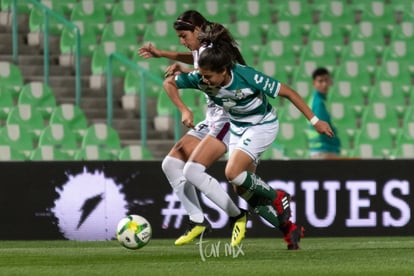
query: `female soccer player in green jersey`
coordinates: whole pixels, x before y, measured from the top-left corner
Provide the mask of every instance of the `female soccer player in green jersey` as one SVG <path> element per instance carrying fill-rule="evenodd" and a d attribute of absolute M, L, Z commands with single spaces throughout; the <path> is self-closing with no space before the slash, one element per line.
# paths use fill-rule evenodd
<path fill-rule="evenodd" d="M 235 63 L 228 51 L 226 44 L 209 35 L 214 34 L 214 30 L 206 34 L 212 42 L 199 56 L 198 65 L 198 70 L 169 77 L 164 82 L 164 87 L 172 101 L 182 113 L 182 123 L 190 128 L 194 124 L 191 110 L 184 104 L 179 95 L 178 89 L 188 88 L 201 90 L 216 104 L 229 113 L 230 127 L 229 158 L 225 170 L 225 174 L 228 180 L 256 212 L 282 231 L 278 216 L 270 204 L 277 199 L 277 192 L 253 172 L 258 163 L 260 156 L 271 144 L 277 135 L 279 123 L 274 107 L 269 104 L 267 97 L 283 96 L 294 104 L 314 126 L 318 132 L 333 138 L 333 132 L 327 123 L 318 119 L 300 96 L 291 88 L 277 81 L 250 67 Z M 292 223 L 284 239 L 292 241 L 288 245 L 288 249 L 299 249 L 298 242 L 302 233 L 303 229 Z"/>

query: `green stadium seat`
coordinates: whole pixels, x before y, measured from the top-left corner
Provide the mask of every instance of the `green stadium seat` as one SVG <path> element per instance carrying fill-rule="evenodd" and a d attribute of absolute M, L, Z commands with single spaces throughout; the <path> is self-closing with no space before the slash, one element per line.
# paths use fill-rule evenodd
<path fill-rule="evenodd" d="M 24 84 L 23 79 L 22 73 L 19 67 L 12 63 L 4 61 L 0 61 L 0 86 L 8 87 L 12 87 L 14 89 L 16 97 L 18 93 L 23 85 Z"/>
<path fill-rule="evenodd" d="M 106 1 L 102 6 L 103 1 L 97 0 L 85 0 L 75 3 L 74 7 L 70 16 L 70 21 L 83 21 L 89 28 L 93 28 L 95 32 L 99 34 L 102 32 L 105 25 L 107 21 L 107 16 L 108 10 L 105 5 Z"/>
<path fill-rule="evenodd" d="M 23 153 L 14 147 L 9 145 L 4 145 L 0 144 L 0 161 L 21 161 L 28 160 L 28 157 Z"/>
<path fill-rule="evenodd" d="M 295 24 L 294 25 L 294 21 L 286 20 L 277 20 L 279 21 L 270 28 L 267 33 L 267 41 L 277 40 L 281 40 L 287 43 L 290 43 L 296 45 L 302 46 L 306 44 L 305 36 L 302 31 L 299 25 Z"/>
<path fill-rule="evenodd" d="M 355 107 L 347 103 L 331 101 L 327 103 L 328 110 L 330 111 L 332 123 L 337 129 L 337 134 L 341 141 L 341 147 L 348 150 L 352 148 L 352 143 L 359 128 L 358 124 L 360 116 L 355 110 Z"/>
<path fill-rule="evenodd" d="M 73 21 L 72 23 L 76 25 L 79 29 L 81 42 L 80 46 L 81 50 L 81 56 L 85 56 L 90 57 L 97 46 L 97 37 L 95 31 L 91 28 L 87 28 L 87 24 L 82 21 Z M 76 35 L 74 29 L 70 27 L 65 26 L 62 31 L 60 38 L 60 50 L 61 54 L 65 55 L 69 55 L 74 56 L 76 49 Z"/>
<path fill-rule="evenodd" d="M 315 40 L 319 40 L 328 41 L 334 45 L 338 45 L 341 46 L 346 44 L 346 35 L 349 31 L 349 29 L 342 25 L 337 25 L 332 22 L 323 19 L 317 24 L 313 25 L 309 34 L 309 38 L 308 39 L 310 42 Z M 339 28 L 342 31 L 338 31 Z"/>
<path fill-rule="evenodd" d="M 384 103 L 391 106 L 395 108 L 396 112 L 401 115 L 404 111 L 406 104 L 406 95 L 403 90 L 400 84 L 387 80 L 380 80 L 371 89 L 368 100 L 369 104 L 378 103 Z"/>
<path fill-rule="evenodd" d="M 27 1 L 16 1 L 17 9 L 18 12 L 20 13 L 29 14 L 30 12 L 33 8 L 33 4 Z M 1 0 L 1 10 L 6 11 L 11 11 L 12 7 L 13 0 Z"/>
<path fill-rule="evenodd" d="M 59 149 L 53 146 L 47 145 L 42 145 L 44 146 L 39 146 L 34 149 L 31 153 L 30 158 L 30 160 L 35 161 L 63 161 L 74 160 L 74 157 L 71 156 L 63 152 Z"/>
<path fill-rule="evenodd" d="M 179 39 L 172 25 L 171 20 L 161 20 L 157 19 L 147 25 L 144 33 L 143 38 L 144 43 L 151 43 L 157 47 L 157 48 L 162 49 L 174 51 L 188 51 L 188 49 L 183 46 L 179 44 Z"/>
<path fill-rule="evenodd" d="M 288 158 L 285 155 L 285 150 L 283 146 L 278 143 L 279 142 L 274 141 L 268 149 L 264 152 L 262 154 L 260 157 L 260 160 L 279 160 Z"/>
<path fill-rule="evenodd" d="M 314 89 L 314 88 L 311 82 L 309 81 L 298 80 L 292 84 L 292 88 L 307 102 L 312 96 Z"/>
<path fill-rule="evenodd" d="M 352 84 L 352 89 L 354 90 L 352 93 L 356 92 L 363 95 L 364 97 L 368 95 L 370 87 L 373 83 L 373 79 L 375 74 L 374 67 L 364 64 L 354 60 L 349 60 L 351 61 L 346 61 L 342 62 L 338 69 L 334 74 L 334 78 L 336 82 L 345 81 Z M 360 97 L 358 94 L 358 98 Z"/>
<path fill-rule="evenodd" d="M 39 138 L 38 145 L 41 146 L 52 146 L 56 148 L 62 152 L 71 156 L 75 156 L 74 155 L 78 148 L 77 139 L 76 135 L 72 131 L 69 127 L 63 124 L 50 124 L 42 130 Z"/>
<path fill-rule="evenodd" d="M 31 11 L 29 17 L 29 28 L 30 32 L 43 32 L 44 13 L 43 10 L 35 6 Z M 63 29 L 64 24 L 53 16 L 48 16 L 48 30 L 50 35 L 60 35 Z M 48 1 L 42 0 L 41 3 L 47 7 L 60 15 L 64 15 L 66 10 L 64 5 L 59 4 L 55 1 Z"/>
<path fill-rule="evenodd" d="M 37 141 L 40 135 L 41 131 L 44 127 L 44 121 L 42 116 L 40 112 L 35 110 L 30 104 L 20 104 L 11 109 L 8 115 L 6 122 L 6 125 L 18 125 L 22 128 L 27 132 L 31 134 L 31 137 Z"/>
<path fill-rule="evenodd" d="M 18 100 L 18 104 L 20 105 L 24 104 L 28 104 L 32 106 L 35 110 L 39 111 L 43 118 L 49 119 L 51 114 L 53 110 L 56 106 L 56 99 L 54 93 L 51 88 L 47 85 L 41 82 L 30 82 L 23 86 L 20 92 Z"/>
<path fill-rule="evenodd" d="M 164 93 L 162 86 L 156 83 L 152 80 L 146 77 L 142 77 L 140 73 L 136 71 L 131 69 L 126 72 L 124 80 L 124 92 L 126 95 L 130 95 L 134 94 L 139 96 L 142 90 L 142 85 L 144 85 L 144 89 L 146 93 L 146 96 L 151 97 L 158 97 L 162 93 Z"/>
<path fill-rule="evenodd" d="M 411 85 L 411 80 L 414 73 L 414 67 L 411 60 L 400 61 L 394 60 L 388 60 L 383 62 L 381 66 L 377 68 L 375 75 L 376 82 L 383 80 L 387 80 L 395 82 L 401 85 Z"/>
<path fill-rule="evenodd" d="M 262 33 L 260 29 L 260 26 L 252 24 L 249 20 L 241 20 L 227 25 L 227 28 L 239 45 L 243 50 L 242 54 L 244 55 L 245 52 L 249 52 L 249 54 L 258 54 L 259 50 L 263 46 L 264 38 L 262 37 Z"/>
<path fill-rule="evenodd" d="M 390 44 L 384 51 L 384 55 L 383 60 L 386 61 L 404 61 L 408 60 L 412 57 L 414 56 L 414 49 L 412 46 L 411 42 L 404 40 L 393 40 Z"/>
<path fill-rule="evenodd" d="M 91 61 L 91 69 L 92 75 L 102 75 L 106 74 L 107 70 L 107 60 L 110 55 L 115 52 L 125 56 L 127 56 L 131 53 L 129 49 L 121 46 L 114 41 L 108 41 L 102 43 L 97 46 L 97 48 L 93 51 Z M 126 66 L 122 63 L 115 59 L 112 65 L 112 72 L 114 76 L 120 77 L 124 77 L 126 72 Z"/>
<path fill-rule="evenodd" d="M 318 1 L 319 7 L 320 12 L 321 12 L 320 16 L 321 20 L 330 22 L 337 26 L 342 26 L 341 29 L 342 33 L 343 31 L 347 32 L 348 26 L 352 26 L 356 23 L 355 10 L 349 7 L 349 5 L 346 1 L 342 0 L 330 0 L 326 1 Z"/>
<path fill-rule="evenodd" d="M 147 22 L 149 22 L 149 11 L 142 7 L 142 2 L 139 0 L 123 0 L 115 4 L 112 11 L 111 16 L 112 21 L 123 21 L 127 23 L 129 27 L 133 26 L 137 34 L 143 35 Z"/>
<path fill-rule="evenodd" d="M 120 150 L 118 158 L 122 161 L 143 160 L 154 160 L 154 158 L 152 152 L 147 148 L 143 148 L 142 146 L 138 145 L 129 145 L 124 147 Z"/>
<path fill-rule="evenodd" d="M 210 21 L 215 22 L 219 22 L 226 25 L 230 23 L 235 21 L 235 9 L 230 2 L 226 1 L 226 2 L 219 0 L 206 0 L 204 1 L 198 1 L 196 7 L 196 11 L 202 11 L 202 14 Z"/>
<path fill-rule="evenodd" d="M 301 63 L 308 61 L 312 61 L 316 62 L 318 66 L 331 67 L 336 67 L 340 62 L 341 52 L 343 48 L 342 46 L 333 44 L 332 42 L 325 42 L 325 40 L 320 40 L 322 39 L 316 40 L 309 41 L 308 45 L 302 51 L 300 59 Z"/>
<path fill-rule="evenodd" d="M 362 11 L 361 17 L 363 21 L 368 21 L 374 23 L 378 27 L 382 26 L 385 27 L 389 26 L 393 26 L 397 23 L 395 10 L 388 5 L 384 0 L 365 0 L 367 1 L 362 1 L 355 5 Z"/>
<path fill-rule="evenodd" d="M 341 61 L 345 62 L 346 61 L 356 61 L 359 63 L 369 66 L 376 67 L 379 62 L 382 56 L 383 51 L 384 47 L 380 45 L 373 43 L 361 40 L 354 40 L 349 42 L 349 44 L 344 47 L 342 54 Z"/>
<path fill-rule="evenodd" d="M 34 146 L 34 142 L 32 138 L 25 129 L 20 126 L 16 124 L 9 124 L 0 129 L 0 145 L 5 146 L 10 146 L 15 149 L 28 158 L 29 158 L 31 152 Z"/>
<path fill-rule="evenodd" d="M 295 122 L 291 122 L 280 120 L 278 136 L 277 134 L 276 142 L 281 145 L 284 149 L 284 155 L 288 158 L 293 159 L 302 158 L 306 158 L 308 155 L 307 144 L 306 127 L 302 124 Z"/>
<path fill-rule="evenodd" d="M 399 24 L 400 25 L 394 26 L 392 34 L 392 41 L 403 40 L 408 41 L 412 41 L 413 38 L 414 40 L 414 24 L 413 20 L 409 20 L 411 21 L 404 21 Z M 414 10 L 413 12 L 413 19 L 414 17 Z M 414 3 L 413 6 L 414 8 Z"/>
<path fill-rule="evenodd" d="M 104 149 L 96 145 L 88 145 L 78 150 L 75 156 L 75 160 L 89 160 L 87 161 L 96 160 L 100 160 L 104 161 L 105 160 L 115 160 L 118 158 L 114 157 L 115 156 Z"/>
<path fill-rule="evenodd" d="M 374 102 L 364 108 L 361 120 L 361 124 L 362 126 L 366 125 L 370 123 L 379 123 L 381 127 L 384 131 L 388 131 L 393 137 L 396 137 L 399 126 L 399 121 L 398 114 L 394 106 L 390 106 L 385 102 Z"/>
<path fill-rule="evenodd" d="M 278 21 L 289 21 L 297 25 L 301 28 L 302 33 L 306 34 L 310 31 L 311 27 L 315 23 L 314 13 L 314 9 L 307 4 L 306 5 L 306 1 L 291 0 L 283 3 L 279 13 L 278 14 Z"/>
<path fill-rule="evenodd" d="M 62 124 L 67 126 L 76 136 L 78 140 L 81 140 L 86 131 L 88 127 L 88 123 L 86 115 L 80 107 L 72 104 L 61 104 L 56 107 L 53 111 L 50 118 L 49 124 Z"/>
<path fill-rule="evenodd" d="M 385 37 L 384 30 L 378 27 L 375 23 L 368 21 L 361 21 L 358 25 L 354 26 L 351 31 L 349 40 L 352 41 L 357 40 L 361 40 L 373 43 L 375 43 L 378 45 L 387 45 Z"/>
<path fill-rule="evenodd" d="M 258 70 L 270 76 L 280 80 L 286 83 L 289 78 L 292 77 L 293 69 L 296 65 L 299 58 L 300 52 L 300 48 L 298 45 L 290 43 L 286 43 L 282 40 L 271 40 L 267 42 L 265 46 L 260 47 L 260 51 L 258 59 L 258 64 L 257 66 Z"/>
<path fill-rule="evenodd" d="M 259 28 L 263 31 L 267 30 L 272 23 L 275 23 L 277 10 L 276 5 L 271 5 L 268 0 L 247 0 L 241 2 L 238 6 L 235 13 L 236 21 L 234 22 L 244 21 L 248 21 Z"/>
<path fill-rule="evenodd" d="M 409 106 L 405 111 L 404 116 L 402 122 L 402 128 L 399 134 L 404 134 L 404 135 L 409 137 L 412 140 L 414 140 L 414 106 Z"/>
<path fill-rule="evenodd" d="M 83 137 L 81 148 L 85 149 L 88 146 L 96 146 L 100 148 L 105 150 L 108 154 L 114 156 L 118 156 L 119 152 L 121 148 L 121 144 L 118 132 L 112 127 L 102 123 L 96 123 L 91 125 L 87 128 L 84 136 Z"/>
<path fill-rule="evenodd" d="M 359 90 L 354 88 L 354 84 L 352 80 L 348 80 L 335 77 L 335 81 L 329 90 L 333 93 L 329 93 L 327 98 L 328 102 L 341 102 L 348 105 L 356 107 L 361 108 L 365 105 L 365 94 Z M 367 85 L 367 89 L 369 89 L 368 87 Z"/>
<path fill-rule="evenodd" d="M 386 158 L 390 156 L 392 152 L 393 148 L 393 139 L 391 135 L 387 130 L 382 127 L 381 123 L 375 122 L 370 122 L 365 124 L 357 134 L 355 140 L 353 157 L 366 158 Z"/>
<path fill-rule="evenodd" d="M 0 86 L 0 125 L 4 125 L 8 115 L 11 110 L 15 105 L 15 102 L 13 96 L 13 92 L 12 88 L 9 88 Z"/>
<path fill-rule="evenodd" d="M 113 21 L 106 24 L 103 31 L 101 38 L 101 43 L 108 42 L 115 42 L 117 45 L 117 49 L 121 48 L 122 50 L 129 51 L 128 56 L 132 56 L 132 53 L 136 50 L 136 46 L 138 39 L 136 31 L 128 25 L 128 23 L 124 21 Z"/>
<path fill-rule="evenodd" d="M 160 0 L 155 7 L 154 12 L 154 18 L 158 20 L 161 19 L 161 20 L 165 20 L 174 21 L 183 11 L 196 9 L 196 7 L 195 3 L 191 0 L 182 0 L 178 1 L 174 0 Z"/>

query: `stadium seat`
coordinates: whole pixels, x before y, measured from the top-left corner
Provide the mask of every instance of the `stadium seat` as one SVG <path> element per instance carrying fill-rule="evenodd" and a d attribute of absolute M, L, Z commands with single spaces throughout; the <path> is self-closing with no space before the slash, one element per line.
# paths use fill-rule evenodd
<path fill-rule="evenodd" d="M 123 0 L 115 4 L 112 11 L 111 16 L 112 21 L 123 21 L 127 23 L 129 27 L 133 26 L 134 31 L 139 35 L 143 35 L 147 22 L 149 22 L 149 10 L 142 7 L 142 2 L 139 0 Z"/>
<path fill-rule="evenodd" d="M 87 118 L 82 109 L 78 106 L 71 104 L 61 104 L 56 107 L 53 111 L 50 118 L 49 124 L 62 124 L 67 126 L 76 136 L 78 140 L 81 140 L 86 131 L 88 124 Z"/>
<path fill-rule="evenodd" d="M 39 32 L 43 32 L 44 13 L 43 10 L 35 6 L 31 11 L 29 17 L 29 28 L 30 32 L 34 33 Z M 63 29 L 64 24 L 53 16 L 48 16 L 48 30 L 50 35 L 60 35 Z M 42 0 L 41 3 L 58 14 L 64 15 L 66 11 L 65 6 L 60 4 L 56 1 Z"/>
<path fill-rule="evenodd" d="M 414 54 L 414 50 L 412 46 L 411 42 L 404 40 L 393 40 L 388 47 L 385 47 L 383 60 L 386 61 L 405 61 L 410 59 Z"/>
<path fill-rule="evenodd" d="M 303 34 L 307 34 L 310 30 L 312 25 L 316 23 L 314 16 L 314 9 L 307 4 L 303 3 L 306 1 L 291 0 L 283 3 L 281 8 L 278 14 L 278 21 L 289 21 L 300 27 Z"/>
<path fill-rule="evenodd" d="M 262 154 L 260 157 L 260 160 L 277 160 L 286 159 L 284 147 L 277 142 L 275 140 L 270 147 L 264 152 Z"/>
<path fill-rule="evenodd" d="M 267 33 L 267 41 L 277 40 L 281 40 L 287 43 L 291 43 L 292 44 L 301 46 L 306 45 L 307 41 L 305 38 L 306 37 L 303 33 L 299 25 L 295 24 L 294 25 L 294 21 L 286 20 L 277 20 L 279 21 L 270 28 Z"/>
<path fill-rule="evenodd" d="M 59 150 L 63 153 L 67 154 L 73 157 L 76 151 L 77 151 L 78 147 L 76 136 L 69 127 L 63 124 L 50 124 L 42 130 L 39 138 L 38 145 L 41 146 L 52 146 Z"/>
<path fill-rule="evenodd" d="M 347 32 L 348 26 L 352 26 L 356 23 L 355 10 L 348 6 L 350 5 L 343 0 L 329 0 L 327 1 L 318 1 L 319 5 L 319 9 L 321 13 L 320 16 L 321 21 L 327 21 L 332 23 L 337 26 L 342 26 L 341 29 L 342 32 Z"/>
<path fill-rule="evenodd" d="M 27 132 L 31 134 L 32 138 L 37 141 L 40 135 L 41 131 L 44 127 L 44 121 L 42 116 L 40 112 L 35 110 L 31 105 L 27 104 L 20 104 L 12 108 L 7 117 L 6 125 L 14 125 L 16 124 L 20 126 Z"/>
<path fill-rule="evenodd" d="M 335 77 L 335 80 L 333 84 L 330 89 L 331 93 L 329 93 L 327 98 L 328 102 L 340 102 L 352 106 L 356 107 L 361 108 L 365 105 L 365 94 L 358 89 L 354 89 L 354 84 L 352 80 L 348 80 L 344 78 Z M 366 87 L 369 89 L 369 86 Z"/>
<path fill-rule="evenodd" d="M 147 25 L 143 37 L 143 43 L 151 43 L 157 47 L 157 48 L 174 51 L 188 51 L 188 49 L 183 46 L 179 44 L 179 39 L 172 25 L 172 20 L 163 20 L 157 19 Z"/>
<path fill-rule="evenodd" d="M 411 85 L 412 74 L 414 76 L 414 67 L 410 60 L 399 61 L 395 60 L 388 60 L 383 62 L 381 66 L 376 69 L 375 78 L 377 82 L 381 80 L 387 80 L 395 82 L 401 85 Z"/>
<path fill-rule="evenodd" d="M 97 145 L 88 145 L 78 150 L 78 151 L 75 156 L 75 160 L 102 160 L 116 160 L 116 157 L 112 154 L 108 152 L 104 149 L 100 147 Z"/>
<path fill-rule="evenodd" d="M 411 21 L 404 21 L 399 24 L 400 25 L 394 26 L 392 34 L 392 39 L 391 41 L 403 40 L 407 41 L 411 41 L 414 37 L 414 23 L 411 19 Z M 414 17 L 414 9 L 413 11 L 413 19 Z M 414 3 L 413 5 L 413 10 L 414 8 Z"/>
<path fill-rule="evenodd" d="M 195 3 L 191 0 L 182 0 L 178 1 L 174 0 L 160 0 L 155 7 L 154 12 L 154 18 L 158 20 L 158 19 L 163 20 L 168 20 L 172 22 L 184 11 L 188 10 L 192 10 L 196 7 Z"/>
<path fill-rule="evenodd" d="M 21 72 L 20 68 L 12 63 L 4 61 L 0 61 L 0 86 L 11 87 L 15 90 L 15 95 L 17 95 L 24 83 L 23 80 L 22 72 Z"/>
<path fill-rule="evenodd" d="M 79 2 L 75 3 L 74 7 L 70 16 L 70 21 L 83 21 L 89 28 L 93 28 L 95 32 L 99 34 L 102 32 L 105 25 L 107 21 L 107 15 L 108 11 L 105 5 L 100 4 L 104 1 L 96 0 L 84 0 Z"/>
<path fill-rule="evenodd" d="M 85 149 L 88 146 L 96 146 L 105 150 L 109 154 L 113 156 L 117 156 L 121 148 L 121 144 L 118 132 L 112 127 L 102 123 L 96 123 L 91 125 L 87 128 L 84 136 L 83 137 L 81 148 Z"/>
<path fill-rule="evenodd" d="M 390 156 L 392 152 L 393 148 L 393 139 L 386 129 L 382 128 L 381 123 L 371 122 L 364 125 L 358 133 L 355 139 L 354 150 L 354 157 L 365 158 L 386 158 Z"/>
<path fill-rule="evenodd" d="M 81 56 L 87 56 L 87 57 L 91 56 L 93 52 L 97 46 L 97 38 L 96 34 L 92 28 L 87 28 L 87 24 L 83 21 L 73 21 L 72 23 L 76 25 L 79 29 L 81 42 L 80 46 L 81 50 Z M 60 38 L 60 51 L 62 55 L 67 55 L 73 57 L 75 53 L 76 49 L 76 38 L 75 31 L 71 27 L 65 26 L 62 31 Z M 68 64 L 74 64 L 72 62 Z"/>
<path fill-rule="evenodd" d="M 406 104 L 406 95 L 402 89 L 401 84 L 397 83 L 387 80 L 379 80 L 376 85 L 372 87 L 369 95 L 368 102 L 369 104 L 378 103 L 383 103 L 391 106 L 395 108 L 396 112 L 401 115 L 404 111 Z"/>
<path fill-rule="evenodd" d="M 32 106 L 35 110 L 39 111 L 44 119 L 49 119 L 51 114 L 53 110 L 56 106 L 56 99 L 54 93 L 51 88 L 47 85 L 41 82 L 30 82 L 23 86 L 19 94 L 18 103 L 20 105 L 24 104 L 28 104 Z"/>
<path fill-rule="evenodd" d="M 4 145 L 0 144 L 0 161 L 21 161 L 28 160 L 28 157 L 23 153 L 18 150 L 14 147 L 9 145 Z"/>
<path fill-rule="evenodd" d="M 326 42 L 320 39 L 318 40 L 314 39 L 308 43 L 308 44 L 303 50 L 300 57 L 300 62 L 302 63 L 308 61 L 314 61 L 318 66 L 331 67 L 335 67 L 340 64 L 340 60 L 341 54 L 343 47 L 340 45 L 336 45 L 331 42 Z"/>
<path fill-rule="evenodd" d="M 304 124 L 299 124 L 296 122 L 291 122 L 280 120 L 279 131 L 275 141 L 283 147 L 284 151 L 284 155 L 288 158 L 296 159 L 297 158 L 304 158 L 308 156 L 306 131 L 306 127 L 304 127 Z"/>
<path fill-rule="evenodd" d="M 312 96 L 314 89 L 312 82 L 308 81 L 298 80 L 292 84 L 292 88 L 294 88 L 297 93 L 307 102 L 309 101 L 309 100 Z"/>
<path fill-rule="evenodd" d="M 350 36 L 350 41 L 358 40 L 362 40 L 368 42 L 374 43 L 378 45 L 387 45 L 387 43 L 383 29 L 376 27 L 378 26 L 374 23 L 369 21 L 361 21 L 359 24 L 353 27 Z"/>
<path fill-rule="evenodd" d="M 144 148 L 139 145 L 129 145 L 124 147 L 120 150 L 118 158 L 122 161 L 143 160 L 154 160 L 153 154 L 151 152 L 148 148 Z"/>
<path fill-rule="evenodd" d="M 28 159 L 32 150 L 34 146 L 34 141 L 30 135 L 25 130 L 25 129 L 16 124 L 9 124 L 0 129 L 0 145 L 5 146 L 9 146 L 18 151 L 22 154 Z"/>
<path fill-rule="evenodd" d="M 364 97 L 368 95 L 370 87 L 373 85 L 373 79 L 375 74 L 374 67 L 364 64 L 354 60 L 346 61 L 341 63 L 341 64 L 334 74 L 334 79 L 336 82 L 347 81 L 350 86 L 349 88 L 353 88 L 352 94 L 356 92 L 365 96 Z M 344 87 L 340 87 L 341 90 Z M 360 97 L 358 94 L 358 100 Z"/>
<path fill-rule="evenodd" d="M 249 21 L 259 29 L 263 31 L 267 30 L 271 24 L 276 22 L 276 17 L 277 9 L 276 5 L 271 5 L 268 0 L 247 0 L 241 2 L 238 6 L 236 10 L 235 17 L 235 22 L 244 21 Z"/>
<path fill-rule="evenodd" d="M 339 45 L 337 46 L 345 45 L 347 41 L 346 40 L 346 35 L 350 32 L 350 28 L 347 28 L 341 24 L 336 25 L 332 22 L 323 19 L 317 24 L 313 25 L 310 31 L 308 40 L 310 41 L 319 40 L 328 41 L 334 45 Z M 340 29 L 340 31 L 337 30 Z"/>
<path fill-rule="evenodd" d="M 260 26 L 253 24 L 247 20 L 241 20 L 227 25 L 227 28 L 239 45 L 243 50 L 242 54 L 244 55 L 246 51 L 250 54 L 257 54 L 262 46 L 263 46 L 264 38 L 262 38 L 262 32 Z"/>
<path fill-rule="evenodd" d="M 113 21 L 106 24 L 103 30 L 101 38 L 101 43 L 110 42 L 115 42 L 117 45 L 117 50 L 122 49 L 122 51 L 129 51 L 128 56 L 132 56 L 132 54 L 136 49 L 136 44 L 138 43 L 138 39 L 136 31 L 130 27 L 128 22 L 123 21 Z"/>
<path fill-rule="evenodd" d="M 74 157 L 71 156 L 63 152 L 59 149 L 53 146 L 47 145 L 42 145 L 44 146 L 39 146 L 34 149 L 31 153 L 30 158 L 30 160 L 35 161 L 61 161 L 74 160 Z"/>
<path fill-rule="evenodd" d="M 375 102 L 365 107 L 362 115 L 361 122 L 362 127 L 370 123 L 378 123 L 384 131 L 388 131 L 394 138 L 397 134 L 397 130 L 399 129 L 399 121 L 398 114 L 394 106 L 390 106 L 385 102 Z"/>
<path fill-rule="evenodd" d="M 386 28 L 388 26 L 393 26 L 397 23 L 396 18 L 395 10 L 392 8 L 382 0 L 369 0 L 360 2 L 355 6 L 362 12 L 361 17 L 363 21 L 368 21 L 374 23 L 378 27 L 382 26 Z"/>
<path fill-rule="evenodd" d="M 146 92 L 146 96 L 151 97 L 157 97 L 162 93 L 163 93 L 162 87 L 158 84 L 154 83 L 154 81 L 144 76 L 143 78 L 140 73 L 135 71 L 135 70 L 130 69 L 132 70 L 128 70 L 125 76 L 124 81 L 124 93 L 127 95 L 140 95 L 142 90 L 142 85 L 144 85 L 144 91 Z"/>
<path fill-rule="evenodd" d="M 226 25 L 235 21 L 235 9 L 230 2 L 226 2 L 219 0 L 207 0 L 203 1 L 198 1 L 196 7 L 196 11 L 202 11 L 202 13 L 209 21 L 216 22 Z"/>
<path fill-rule="evenodd" d="M 5 120 L 6 120 L 8 115 L 11 110 L 15 105 L 15 102 L 13 96 L 13 92 L 12 88 L 4 87 L 0 86 L 0 126 L 5 124 Z"/>
<path fill-rule="evenodd" d="M 349 44 L 344 47 L 342 54 L 341 61 L 345 62 L 346 61 L 355 61 L 364 65 L 365 66 L 372 66 L 372 68 L 380 64 L 384 47 L 375 43 L 373 43 L 361 40 L 354 40 L 349 42 Z"/>
<path fill-rule="evenodd" d="M 17 9 L 18 12 L 20 13 L 29 14 L 30 12 L 33 8 L 33 4 L 27 1 L 16 1 Z M 12 7 L 12 4 L 13 0 L 1 0 L 1 10 L 4 11 L 11 11 Z"/>
<path fill-rule="evenodd" d="M 292 77 L 293 69 L 296 65 L 299 59 L 300 51 L 301 47 L 295 44 L 290 43 L 286 43 L 282 40 L 271 40 L 267 42 L 265 46 L 260 47 L 260 49 L 257 66 L 258 70 L 272 77 L 280 80 L 286 83 L 289 78 Z"/>

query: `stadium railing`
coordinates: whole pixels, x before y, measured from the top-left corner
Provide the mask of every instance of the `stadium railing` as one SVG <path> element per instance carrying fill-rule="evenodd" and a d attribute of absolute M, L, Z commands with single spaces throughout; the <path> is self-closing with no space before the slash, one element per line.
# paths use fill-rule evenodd
<path fill-rule="evenodd" d="M 140 102 L 141 134 L 141 144 L 145 149 L 147 145 L 147 120 L 146 91 L 146 87 L 145 78 L 148 78 L 155 82 L 158 85 L 163 86 L 163 80 L 159 77 L 153 74 L 144 68 L 138 65 L 129 59 L 125 56 L 116 52 L 109 54 L 107 61 L 107 69 L 106 73 L 107 91 L 107 125 L 112 126 L 113 114 L 113 74 L 112 70 L 113 66 L 113 61 L 116 60 L 136 71 L 140 74 L 143 81 L 140 85 L 140 94 L 139 92 Z M 174 138 L 176 142 L 180 137 L 180 131 L 181 127 L 180 122 L 180 115 L 178 109 L 176 109 L 174 120 Z"/>
<path fill-rule="evenodd" d="M 61 15 L 55 12 L 36 0 L 26 0 L 33 4 L 35 8 L 42 10 L 43 16 L 43 31 L 44 47 L 43 51 L 44 59 L 44 83 L 48 85 L 49 81 L 49 17 L 53 17 L 60 22 L 65 26 L 72 28 L 75 33 L 76 40 L 75 55 L 75 93 L 76 105 L 80 105 L 82 91 L 81 93 L 81 40 L 80 31 L 78 27 L 70 21 L 66 19 Z M 12 0 L 12 15 L 13 19 L 12 24 L 12 31 L 13 39 L 12 37 L 13 60 L 17 65 L 18 49 L 18 23 L 17 0 Z"/>

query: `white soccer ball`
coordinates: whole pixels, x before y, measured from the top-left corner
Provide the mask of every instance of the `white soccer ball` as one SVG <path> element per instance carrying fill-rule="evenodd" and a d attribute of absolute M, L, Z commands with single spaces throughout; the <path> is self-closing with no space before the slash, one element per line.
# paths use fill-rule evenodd
<path fill-rule="evenodd" d="M 139 249 L 143 247 L 149 243 L 151 239 L 152 235 L 152 229 L 150 224 L 147 219 L 141 216 L 137 215 L 128 215 L 128 216 L 120 220 L 117 226 L 117 230 L 116 235 L 117 239 L 122 246 L 129 249 Z"/>

